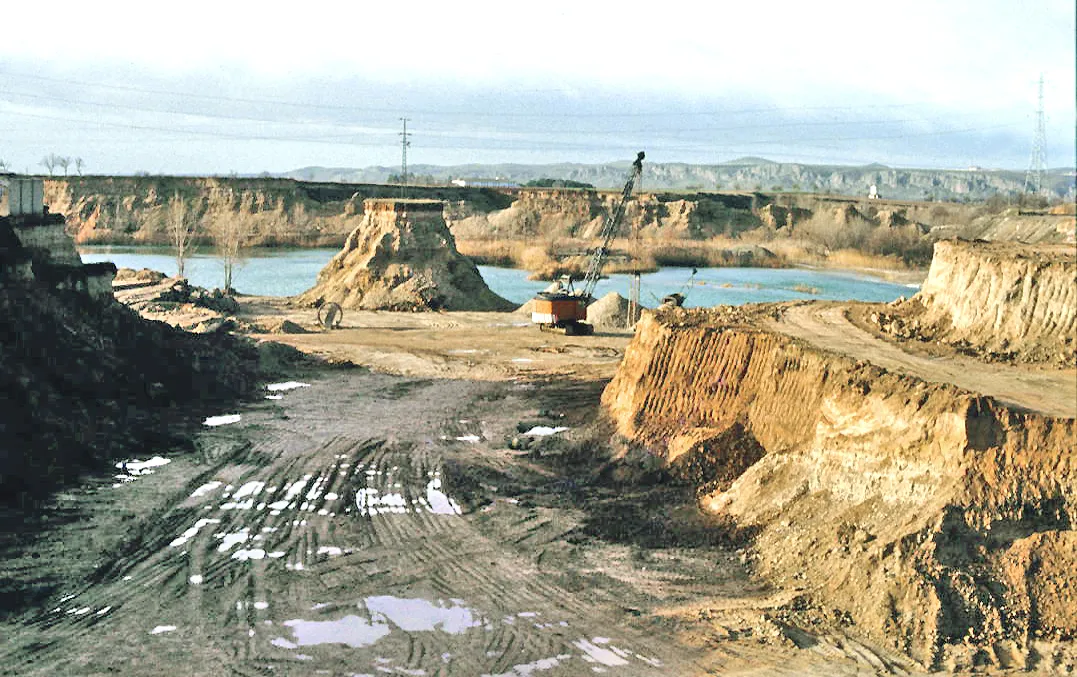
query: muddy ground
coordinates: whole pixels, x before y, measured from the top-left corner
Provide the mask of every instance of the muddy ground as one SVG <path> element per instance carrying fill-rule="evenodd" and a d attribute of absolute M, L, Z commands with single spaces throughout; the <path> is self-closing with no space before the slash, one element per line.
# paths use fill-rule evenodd
<path fill-rule="evenodd" d="M 919 668 L 906 658 L 860 641 L 844 615 L 816 607 L 794 584 L 778 589 L 752 575 L 751 535 L 707 518 L 695 507 L 693 487 L 675 483 L 644 460 L 614 466 L 612 432 L 600 418 L 599 397 L 622 357 L 630 331 L 606 331 L 589 338 L 541 334 L 518 314 L 347 312 L 338 331 L 316 330 L 314 311 L 271 299 L 245 298 L 235 323 L 249 327 L 292 321 L 310 333 L 259 335 L 321 357 L 322 365 L 297 364 L 287 378 L 306 385 L 267 391 L 212 427 L 191 420 L 189 447 L 145 450 L 139 461 L 161 457 L 144 469 L 133 462 L 62 492 L 42 512 L 0 514 L 11 528 L 1 537 L 0 674 L 21 675 L 670 675 L 735 674 L 797 675 L 916 674 Z M 840 310 L 819 306 L 817 310 L 793 310 L 774 320 L 775 327 L 839 351 L 878 353 L 881 340 L 855 328 Z M 1063 409 L 1071 400 L 1050 393 L 1074 378 L 1071 370 L 1040 387 L 1032 377 L 1013 382 L 1036 393 L 1024 406 Z M 919 367 L 942 379 L 936 357 L 884 353 L 900 368 Z M 180 323 L 182 308 L 162 314 Z"/>
<path fill-rule="evenodd" d="M 341 331 L 273 336 L 330 359 L 324 366 L 296 366 L 292 379 L 310 385 L 275 391 L 232 412 L 240 420 L 211 427 L 192 420 L 191 448 L 145 450 L 139 461 L 160 457 L 145 469 L 132 462 L 60 494 L 40 513 L 1 516 L 13 529 L 2 538 L 4 595 L 0 619 L 0 674 L 21 675 L 523 675 L 867 674 L 916 671 L 904 658 L 858 642 L 840 617 L 816 608 L 794 588 L 778 590 L 755 578 L 748 567 L 749 535 L 709 521 L 695 508 L 692 488 L 670 483 L 648 466 L 611 467 L 610 431 L 598 419 L 598 398 L 630 338 L 626 331 L 586 338 L 543 335 L 513 315 L 351 313 Z M 249 318 L 289 314 L 300 321 L 312 312 L 264 303 L 247 305 Z M 378 364 L 379 371 L 340 364 Z"/>

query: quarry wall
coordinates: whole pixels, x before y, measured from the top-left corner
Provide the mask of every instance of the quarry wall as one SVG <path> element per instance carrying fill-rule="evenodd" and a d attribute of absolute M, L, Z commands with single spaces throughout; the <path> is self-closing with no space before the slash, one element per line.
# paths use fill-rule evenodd
<path fill-rule="evenodd" d="M 1003 244 L 974 243 L 958 241 L 937 242 L 929 274 L 914 300 L 926 308 L 921 321 L 936 328 L 953 341 L 964 341 L 986 350 L 1011 350 L 1042 345 L 1070 348 L 1071 357 L 1077 332 L 1077 256 L 1072 246 L 1026 248 Z"/>
<path fill-rule="evenodd" d="M 848 613 L 860 632 L 900 649 L 929 666 L 973 665 L 977 659 L 1004 665 L 1035 663 L 1037 642 L 1077 634 L 1077 476 L 1074 421 L 1009 410 L 990 399 L 949 386 L 928 383 L 820 350 L 786 336 L 758 330 L 735 308 L 708 311 L 676 311 L 645 316 L 602 400 L 620 435 L 669 462 L 672 473 L 691 466 L 703 508 L 733 518 L 738 526 L 755 532 L 758 570 L 781 585 L 804 586 L 822 605 Z"/>

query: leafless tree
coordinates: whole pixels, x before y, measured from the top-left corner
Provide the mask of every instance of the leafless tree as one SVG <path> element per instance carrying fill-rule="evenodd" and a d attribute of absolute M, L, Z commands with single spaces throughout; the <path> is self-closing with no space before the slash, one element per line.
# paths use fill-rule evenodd
<path fill-rule="evenodd" d="M 5 160 L 1 159 L 0 160 L 0 171 L 5 171 L 9 169 L 9 165 L 8 164 Z"/>
<path fill-rule="evenodd" d="M 43 166 L 48 172 L 50 176 L 52 176 L 55 168 L 58 164 L 59 157 L 55 153 L 50 153 L 43 157 L 39 164 Z"/>
<path fill-rule="evenodd" d="M 77 157 L 73 159 L 78 176 L 82 176 L 82 170 L 84 163 L 83 159 L 81 157 Z"/>
<path fill-rule="evenodd" d="M 217 254 L 221 260 L 224 270 L 224 292 L 229 295 L 234 291 L 232 287 L 234 268 L 243 261 L 243 250 L 250 233 L 253 196 L 245 192 L 237 203 L 234 193 L 229 189 L 219 189 L 211 196 L 208 212 L 211 233 Z"/>
<path fill-rule="evenodd" d="M 194 251 L 193 243 L 197 228 L 197 221 L 189 215 L 186 203 L 177 191 L 167 204 L 166 226 L 177 264 L 177 276 L 184 277 L 185 271 L 185 261 Z"/>
<path fill-rule="evenodd" d="M 56 164 L 63 169 L 65 177 L 68 175 L 68 168 L 71 162 L 71 158 L 68 156 L 60 156 L 56 158 Z"/>

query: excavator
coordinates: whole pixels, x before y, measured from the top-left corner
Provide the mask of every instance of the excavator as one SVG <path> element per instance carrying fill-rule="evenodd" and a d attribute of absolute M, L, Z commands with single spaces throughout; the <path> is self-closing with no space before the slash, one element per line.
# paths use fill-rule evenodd
<path fill-rule="evenodd" d="M 615 209 L 609 213 L 600 234 L 602 243 L 592 254 L 581 289 L 573 289 L 571 278 L 563 279 L 552 288 L 540 293 L 533 299 L 532 320 L 541 330 L 569 335 L 591 335 L 594 331 L 593 325 L 587 322 L 587 306 L 592 303 L 594 290 L 600 277 L 603 264 L 608 255 L 613 238 L 624 216 L 626 205 L 642 172 L 642 163 L 646 153 L 639 151 Z"/>

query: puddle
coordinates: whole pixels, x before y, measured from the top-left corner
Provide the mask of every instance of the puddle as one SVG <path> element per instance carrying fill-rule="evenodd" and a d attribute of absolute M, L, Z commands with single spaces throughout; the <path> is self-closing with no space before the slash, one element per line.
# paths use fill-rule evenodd
<path fill-rule="evenodd" d="M 168 464 L 172 460 L 156 456 L 145 461 L 141 461 L 138 459 L 130 459 L 117 462 L 113 465 L 123 473 L 114 476 L 118 483 L 112 484 L 112 488 L 116 488 L 130 482 L 134 481 L 142 476 L 155 473 L 155 468 Z"/>
<path fill-rule="evenodd" d="M 619 666 L 626 665 L 630 662 L 613 650 L 616 646 L 609 649 L 598 646 L 596 644 L 604 644 L 609 642 L 608 638 L 596 637 L 593 642 L 583 639 L 573 642 L 574 646 L 582 651 L 584 660 L 590 662 L 596 662 L 606 666 L 614 667 Z"/>
<path fill-rule="evenodd" d="M 209 524 L 216 524 L 221 523 L 219 519 L 204 518 L 198 520 L 195 524 L 170 543 L 170 547 L 178 547 L 186 543 L 192 538 L 205 526 Z"/>
<path fill-rule="evenodd" d="M 284 638 L 273 640 L 274 645 L 286 648 L 324 644 L 343 644 L 355 648 L 371 645 L 391 633 L 388 625 L 374 622 L 356 615 L 349 615 L 337 620 L 327 621 L 310 621 L 298 619 L 284 621 L 284 625 L 290 628 L 295 638 L 294 643 Z"/>
<path fill-rule="evenodd" d="M 560 426 L 556 427 L 536 426 L 522 434 L 526 436 L 548 436 L 566 431 L 570 428 Z"/>
<path fill-rule="evenodd" d="M 250 539 L 249 528 L 245 527 L 237 532 L 223 535 L 221 544 L 218 547 L 217 551 L 221 553 L 227 552 L 234 546 L 245 542 Z"/>
<path fill-rule="evenodd" d="M 266 389 L 271 392 L 278 392 L 287 391 L 300 388 L 310 387 L 310 384 L 296 381 L 289 381 L 278 383 L 270 384 L 266 386 Z"/>
<path fill-rule="evenodd" d="M 424 599 L 414 598 L 401 598 L 390 596 L 366 597 L 365 604 L 373 619 L 383 618 L 407 632 L 439 630 L 451 634 L 458 634 L 470 628 L 483 626 L 483 620 L 474 615 L 471 609 L 460 605 L 458 600 L 451 600 L 451 606 L 443 606 L 440 601 L 436 604 Z"/>
<path fill-rule="evenodd" d="M 435 514 L 454 515 L 462 514 L 460 506 L 442 490 L 442 482 L 439 473 L 432 473 L 432 479 L 427 482 L 424 495 L 410 501 L 403 494 L 396 492 L 382 494 L 380 489 L 368 487 L 356 491 L 355 504 L 362 516 L 415 513 L 424 511 Z M 372 469 L 367 469 L 367 476 L 371 479 L 381 473 Z M 399 487 L 400 483 L 393 483 L 394 488 Z"/>
<path fill-rule="evenodd" d="M 203 575 L 199 575 L 191 575 L 188 580 L 191 585 L 199 585 L 203 583 L 204 579 Z"/>
<path fill-rule="evenodd" d="M 263 399 L 270 400 L 281 400 L 283 399 L 283 395 L 275 394 L 277 395 L 266 395 Z"/>
<path fill-rule="evenodd" d="M 157 625 L 148 633 L 152 635 L 156 635 L 174 631 L 178 628 L 174 625 Z"/>
<path fill-rule="evenodd" d="M 441 514 L 460 515 L 462 511 L 457 503 L 441 490 L 441 480 L 439 476 L 435 475 L 433 479 L 428 482 L 426 489 L 426 500 L 428 509 L 435 514 Z"/>
<path fill-rule="evenodd" d="M 458 442 L 459 441 L 474 443 L 478 443 L 481 439 L 478 435 L 470 434 L 469 435 L 459 436 L 455 438 Z"/>
<path fill-rule="evenodd" d="M 234 559 L 242 561 L 251 560 L 259 560 L 264 559 L 267 555 L 266 550 L 257 548 L 255 549 L 242 549 L 238 550 L 232 554 L 231 559 Z"/>
<path fill-rule="evenodd" d="M 169 464 L 172 460 L 157 456 L 145 461 L 141 461 L 137 459 L 124 460 L 116 463 L 115 467 L 122 470 L 125 474 L 136 476 L 154 473 L 153 468 Z"/>
<path fill-rule="evenodd" d="M 203 421 L 203 425 L 214 427 L 224 425 L 235 423 L 241 420 L 241 414 L 228 414 L 230 415 L 225 415 L 209 417 Z"/>
<path fill-rule="evenodd" d="M 189 497 L 202 497 L 215 490 L 224 484 L 220 481 L 211 481 L 198 487 Z"/>
<path fill-rule="evenodd" d="M 529 663 L 514 665 L 509 672 L 494 674 L 485 673 L 480 677 L 526 677 L 536 672 L 548 670 L 558 667 L 562 663 L 572 658 L 571 654 L 560 654 L 554 657 L 540 659 Z"/>

